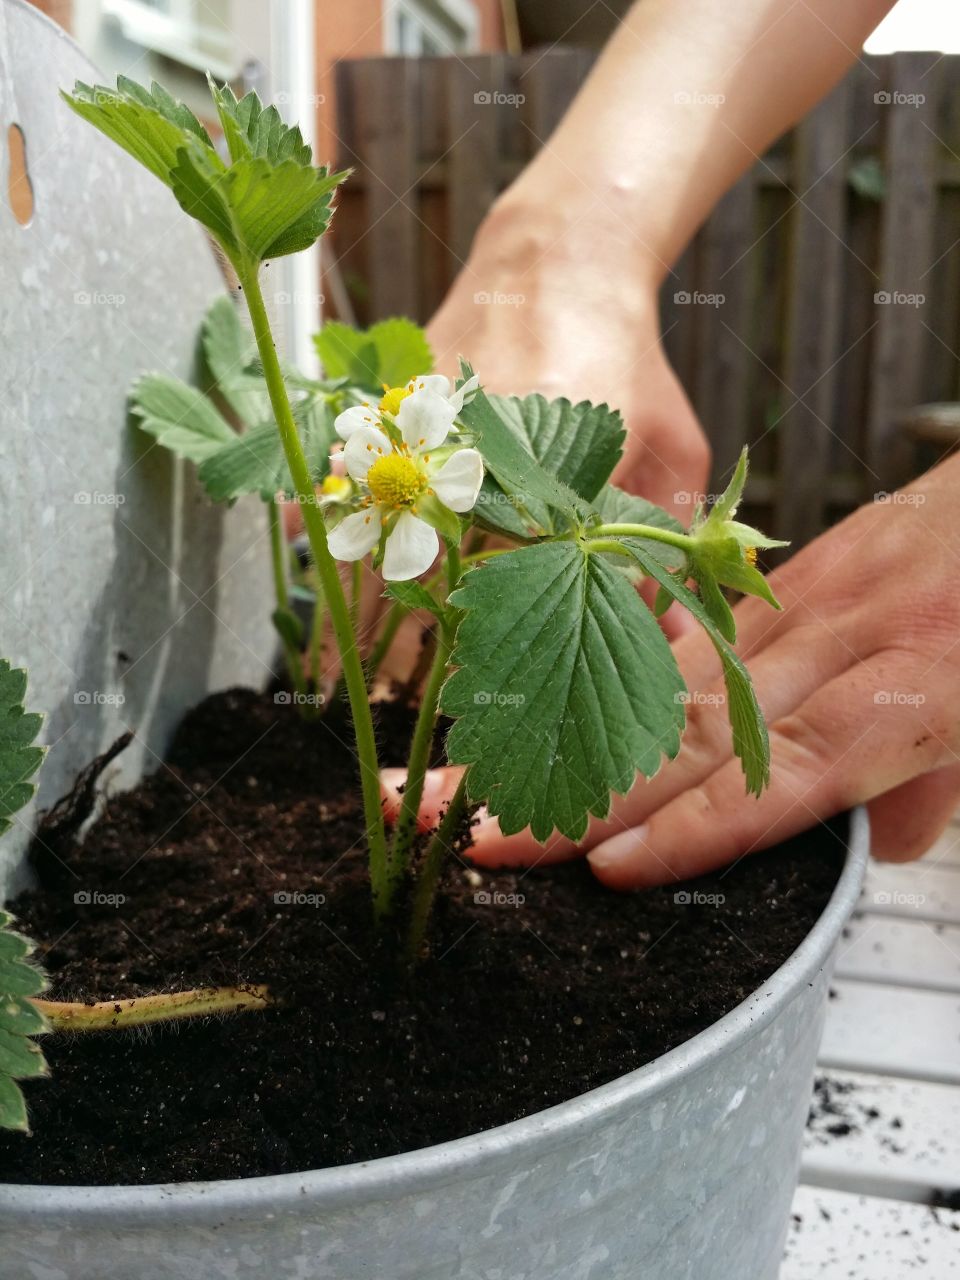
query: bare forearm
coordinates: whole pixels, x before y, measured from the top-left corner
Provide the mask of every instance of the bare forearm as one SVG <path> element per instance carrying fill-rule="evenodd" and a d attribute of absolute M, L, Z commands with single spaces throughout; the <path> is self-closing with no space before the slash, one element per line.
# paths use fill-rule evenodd
<path fill-rule="evenodd" d="M 658 275 L 664 274 L 721 195 L 773 140 L 803 117 L 837 82 L 858 55 L 862 42 L 893 4 L 888 0 L 717 0 L 640 0 L 623 20 L 555 134 L 507 196 L 507 210 L 528 205 L 565 208 L 588 225 L 600 221 L 613 235 L 611 246 L 623 268 L 622 251 L 628 249 Z"/>

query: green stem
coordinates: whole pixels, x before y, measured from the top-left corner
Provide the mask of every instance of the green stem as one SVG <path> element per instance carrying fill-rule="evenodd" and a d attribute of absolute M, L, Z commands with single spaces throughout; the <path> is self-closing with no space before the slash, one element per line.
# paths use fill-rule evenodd
<path fill-rule="evenodd" d="M 289 614 L 290 610 L 284 538 L 279 508 L 275 499 L 270 499 L 268 505 L 272 567 L 277 608 L 278 612 Z M 278 627 L 288 675 L 297 695 L 297 708 L 301 716 L 306 716 L 308 711 L 307 688 L 301 654 Z"/>
<path fill-rule="evenodd" d="M 352 564 L 351 579 L 350 619 L 355 632 L 359 626 L 362 591 L 362 580 L 363 564 L 362 560 L 357 560 Z"/>
<path fill-rule="evenodd" d="M 354 725 L 369 850 L 371 889 L 377 918 L 388 912 L 391 906 L 385 829 L 380 797 L 379 766 L 372 715 L 367 695 L 366 680 L 347 603 L 335 561 L 328 548 L 326 528 L 293 416 L 258 279 L 258 264 L 234 263 L 246 301 L 270 399 L 297 497 L 301 504 L 304 523 L 315 564 L 331 616 L 344 673 Z"/>
<path fill-rule="evenodd" d="M 420 954 L 438 886 L 444 857 L 449 851 L 458 828 L 461 824 L 467 809 L 467 769 L 461 778 L 453 797 L 427 850 L 417 884 L 411 915 L 407 941 L 407 956 L 412 964 Z"/>
<path fill-rule="evenodd" d="M 397 880 L 406 869 L 415 832 L 433 738 L 439 713 L 440 694 L 447 672 L 456 629 L 452 608 L 448 610 L 448 616 L 440 622 L 435 653 L 422 695 L 420 708 L 412 740 L 400 812 L 397 818 L 391 854 L 391 873 Z M 448 547 L 447 555 L 448 594 L 452 594 L 460 581 L 462 566 L 458 548 Z"/>
<path fill-rule="evenodd" d="M 636 537 L 663 542 L 680 548 L 689 552 L 697 541 L 692 536 L 656 526 L 641 524 L 604 524 L 588 530 L 591 539 L 602 539 L 608 537 Z"/>
<path fill-rule="evenodd" d="M 321 659 L 323 647 L 323 635 L 326 618 L 325 597 L 322 587 L 317 583 L 315 589 L 314 606 L 308 652 L 308 672 L 313 684 L 315 691 L 319 691 L 321 684 Z"/>
<path fill-rule="evenodd" d="M 396 822 L 390 860 L 391 876 L 398 881 L 407 867 L 423 792 L 426 773 L 438 715 L 440 693 L 447 671 L 452 643 L 452 632 L 447 624 L 441 623 L 435 653 L 421 699 L 420 707 L 412 739 L 401 806 Z"/>
<path fill-rule="evenodd" d="M 372 685 L 377 672 L 385 657 L 404 619 L 410 611 L 399 601 L 394 601 L 387 613 L 386 618 L 380 633 L 367 661 L 367 677 L 368 687 Z"/>

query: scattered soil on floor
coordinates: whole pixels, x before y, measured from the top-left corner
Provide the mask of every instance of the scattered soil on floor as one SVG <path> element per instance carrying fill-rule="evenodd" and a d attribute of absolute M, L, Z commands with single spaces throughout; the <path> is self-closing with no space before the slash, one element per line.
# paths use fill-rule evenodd
<path fill-rule="evenodd" d="M 271 696 L 236 690 L 209 698 L 182 723 L 165 765 L 131 792 L 112 797 L 79 845 L 63 838 L 63 825 L 34 852 L 43 887 L 22 895 L 13 906 L 25 930 L 38 939 L 55 998 L 93 1000 L 215 984 L 266 983 L 284 999 L 280 1008 L 158 1029 L 45 1037 L 52 1077 L 26 1084 L 34 1135 L 0 1134 L 0 1183 L 98 1184 L 227 1178 L 306 1170 L 394 1154 L 477 1132 L 562 1102 L 648 1062 L 703 1030 L 749 995 L 790 955 L 819 917 L 842 864 L 842 821 L 692 883 L 625 896 L 601 889 L 582 862 L 495 876 L 452 858 L 432 925 L 432 953 L 412 979 L 397 958 L 396 936 L 372 932 L 349 723 L 339 705 L 309 726 Z M 380 705 L 377 715 L 383 760 L 402 761 L 411 715 L 398 705 Z"/>

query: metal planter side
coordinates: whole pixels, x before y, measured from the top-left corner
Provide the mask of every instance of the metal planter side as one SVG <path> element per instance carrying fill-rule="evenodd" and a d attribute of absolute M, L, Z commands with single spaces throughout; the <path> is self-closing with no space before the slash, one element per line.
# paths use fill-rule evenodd
<path fill-rule="evenodd" d="M 799 949 L 757 992 L 706 1031 L 645 1067 L 567 1103 L 487 1132 L 416 1152 L 335 1169 L 238 1181 L 109 1188 L 0 1187 L 0 1278 L 67 1280 L 362 1280 L 651 1280 L 776 1280 L 794 1187 L 835 947 L 860 891 L 870 843 L 865 810 L 852 813 L 846 865 L 826 910 Z"/>

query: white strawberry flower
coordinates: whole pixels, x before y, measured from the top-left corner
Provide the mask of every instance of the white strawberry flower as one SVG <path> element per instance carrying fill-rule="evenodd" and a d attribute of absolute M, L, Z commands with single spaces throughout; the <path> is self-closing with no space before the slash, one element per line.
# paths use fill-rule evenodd
<path fill-rule="evenodd" d="M 476 375 L 453 393 L 448 380 L 439 374 L 412 379 L 404 388 L 387 388 L 378 405 L 364 404 L 340 413 L 334 426 L 345 442 L 343 454 L 348 474 L 363 494 L 361 510 L 345 517 L 329 535 L 329 548 L 337 560 L 358 561 L 377 547 L 385 530 L 386 536 L 382 573 L 387 581 L 399 581 L 417 577 L 428 570 L 439 552 L 439 537 L 432 523 L 422 517 L 436 504 L 462 515 L 475 505 L 483 478 L 483 461 L 477 449 L 445 444 L 464 402 L 479 386 Z"/>

